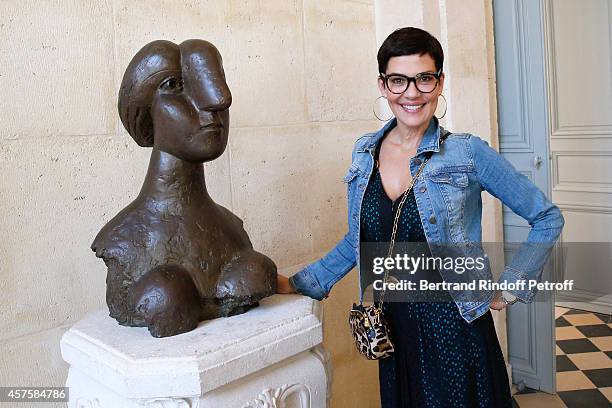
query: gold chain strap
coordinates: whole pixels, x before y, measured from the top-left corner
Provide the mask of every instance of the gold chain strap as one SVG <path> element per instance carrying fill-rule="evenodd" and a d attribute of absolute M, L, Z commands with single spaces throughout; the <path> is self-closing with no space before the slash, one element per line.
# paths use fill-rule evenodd
<path fill-rule="evenodd" d="M 419 169 L 415 175 L 412 179 L 411 184 L 407 190 L 403 194 L 399 205 L 395 215 L 392 232 L 391 241 L 389 248 L 387 257 L 390 258 L 392 254 L 395 242 L 395 238 L 397 230 L 398 223 L 402 208 L 408 195 L 410 191 L 413 187 L 417 178 L 421 172 L 428 160 L 427 158 L 421 165 Z M 383 285 L 380 302 L 380 309 L 382 309 L 384 302 L 384 297 L 386 289 L 386 285 Z M 385 274 L 383 283 L 387 282 L 389 270 L 385 268 Z"/>
<path fill-rule="evenodd" d="M 401 211 L 406 199 L 414 185 L 425 165 L 431 156 L 427 157 L 423 162 L 415 175 L 412 179 L 411 184 L 407 190 L 403 194 L 399 205 L 395 215 L 392 232 L 391 241 L 389 248 L 387 257 L 390 258 L 392 254 L 395 242 L 395 238 L 398 225 L 399 218 L 401 214 Z M 387 282 L 388 274 L 389 270 L 385 268 L 385 275 L 383 283 L 383 287 L 380 300 L 380 305 L 377 311 L 378 312 L 382 311 L 383 306 L 384 302 L 384 296 L 386 291 L 386 287 L 385 283 Z M 440 145 L 444 142 L 445 138 L 441 138 Z"/>

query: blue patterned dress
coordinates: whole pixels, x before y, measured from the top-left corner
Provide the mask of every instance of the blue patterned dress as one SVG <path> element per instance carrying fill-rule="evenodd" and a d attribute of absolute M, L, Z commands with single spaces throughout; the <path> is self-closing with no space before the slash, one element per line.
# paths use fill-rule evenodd
<path fill-rule="evenodd" d="M 461 316 L 449 292 L 431 292 L 436 301 L 425 301 L 385 302 L 383 311 L 390 328 L 395 347 L 395 354 L 379 361 L 381 408 L 508 408 L 512 407 L 511 396 L 504 358 L 496 334 L 490 310 L 471 323 L 466 322 Z M 361 242 L 390 242 L 393 218 L 401 199 L 392 202 L 384 191 L 379 170 L 375 167 L 364 196 L 361 214 Z M 398 226 L 396 242 L 426 242 L 414 195 L 411 191 L 404 204 Z M 441 281 L 439 271 L 429 271 L 428 281 Z"/>

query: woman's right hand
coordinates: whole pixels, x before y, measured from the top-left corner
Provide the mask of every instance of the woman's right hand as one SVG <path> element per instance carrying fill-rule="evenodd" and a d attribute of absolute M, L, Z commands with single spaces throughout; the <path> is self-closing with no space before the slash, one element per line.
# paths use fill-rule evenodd
<path fill-rule="evenodd" d="M 297 293 L 289 283 L 289 279 L 285 276 L 279 273 L 277 273 L 277 293 L 284 294 L 292 294 Z"/>

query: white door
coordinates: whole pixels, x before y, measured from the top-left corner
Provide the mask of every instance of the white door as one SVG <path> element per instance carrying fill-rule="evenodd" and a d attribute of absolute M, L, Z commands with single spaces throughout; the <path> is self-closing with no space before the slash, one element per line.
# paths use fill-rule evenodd
<path fill-rule="evenodd" d="M 562 278 L 574 280 L 574 290 L 557 293 L 556 304 L 605 313 L 612 313 L 612 251 L 611 247 L 612 237 L 612 0 L 547 0 L 545 6 L 548 71 L 548 91 L 550 119 L 551 184 L 553 201 L 562 209 L 566 222 L 562 236 L 564 252 L 559 268 Z"/>

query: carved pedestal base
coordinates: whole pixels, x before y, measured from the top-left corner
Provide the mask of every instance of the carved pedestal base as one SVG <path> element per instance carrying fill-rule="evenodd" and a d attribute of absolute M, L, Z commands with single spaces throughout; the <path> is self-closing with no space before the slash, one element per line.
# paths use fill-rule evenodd
<path fill-rule="evenodd" d="M 61 341 L 63 359 L 71 365 L 66 385 L 70 388 L 70 407 L 87 408 L 109 407 L 202 408 L 285 408 L 326 407 L 328 403 L 331 365 L 329 355 L 322 348 L 322 307 L 316 300 L 298 295 L 276 295 L 260 300 L 260 306 L 240 315 L 203 322 L 193 331 L 179 335 L 160 339 L 151 337 L 145 328 L 121 327 L 109 316 L 107 310 L 101 310 L 86 317 L 65 333 Z"/>

